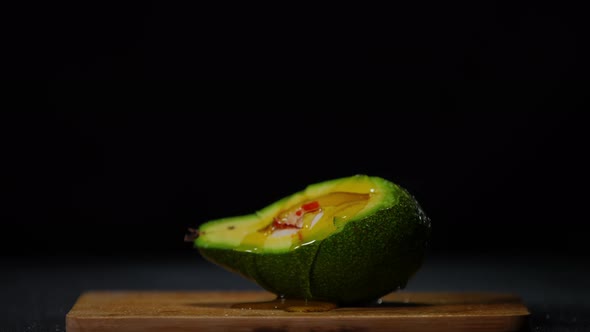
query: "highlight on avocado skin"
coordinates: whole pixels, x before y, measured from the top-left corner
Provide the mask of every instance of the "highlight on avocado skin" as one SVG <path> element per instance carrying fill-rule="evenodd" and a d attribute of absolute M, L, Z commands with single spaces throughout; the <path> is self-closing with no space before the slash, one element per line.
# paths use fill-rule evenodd
<path fill-rule="evenodd" d="M 190 239 L 205 259 L 246 278 L 282 298 L 331 301 L 342 305 L 373 302 L 387 294 L 403 288 L 422 265 L 431 231 L 430 221 L 415 198 L 405 189 L 389 180 L 380 177 L 360 174 L 309 185 L 302 190 L 247 215 L 235 216 L 208 221 L 202 224 Z"/>

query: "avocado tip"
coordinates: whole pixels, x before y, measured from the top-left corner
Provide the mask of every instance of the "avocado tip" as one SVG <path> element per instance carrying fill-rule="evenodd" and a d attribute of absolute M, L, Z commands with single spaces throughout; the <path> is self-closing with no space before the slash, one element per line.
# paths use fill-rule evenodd
<path fill-rule="evenodd" d="M 199 236 L 202 232 L 201 232 L 197 229 L 192 228 L 188 228 L 188 230 L 189 234 L 185 234 L 184 239 L 185 242 L 194 242 Z"/>

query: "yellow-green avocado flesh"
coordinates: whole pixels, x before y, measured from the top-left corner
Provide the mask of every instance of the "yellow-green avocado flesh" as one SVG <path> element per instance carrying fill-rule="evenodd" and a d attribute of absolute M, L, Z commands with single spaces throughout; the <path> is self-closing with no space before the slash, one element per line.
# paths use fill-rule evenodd
<path fill-rule="evenodd" d="M 275 294 L 289 298 L 332 301 L 341 304 L 368 303 L 405 286 L 422 264 L 430 234 L 430 221 L 416 200 L 407 190 L 384 178 L 365 175 L 355 175 L 309 185 L 303 190 L 280 200 L 252 214 L 212 220 L 202 224 L 198 230 L 199 237 L 193 243 L 205 259 L 255 282 L 263 288 Z"/>

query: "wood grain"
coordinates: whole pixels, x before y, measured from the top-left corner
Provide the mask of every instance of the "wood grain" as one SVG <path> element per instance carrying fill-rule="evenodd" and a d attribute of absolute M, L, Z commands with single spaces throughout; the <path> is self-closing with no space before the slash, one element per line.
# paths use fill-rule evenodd
<path fill-rule="evenodd" d="M 342 307 L 322 312 L 288 312 L 282 309 L 249 309 L 247 305 L 242 308 L 232 308 L 235 304 L 254 303 L 275 300 L 275 295 L 259 291 L 90 291 L 81 295 L 66 316 L 66 332 L 124 332 L 232 331 L 273 332 L 306 331 L 340 331 L 344 332 L 361 331 L 399 331 L 410 332 L 417 331 L 458 332 L 462 331 L 493 332 L 519 331 L 526 327 L 530 313 L 519 297 L 511 294 L 485 293 L 430 292 L 426 293 L 399 291 L 386 296 L 380 305 L 361 307 Z"/>

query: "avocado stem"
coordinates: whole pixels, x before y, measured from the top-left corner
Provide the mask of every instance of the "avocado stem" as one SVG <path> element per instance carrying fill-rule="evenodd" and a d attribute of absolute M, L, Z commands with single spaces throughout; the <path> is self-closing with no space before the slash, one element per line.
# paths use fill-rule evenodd
<path fill-rule="evenodd" d="M 198 238 L 202 233 L 197 229 L 192 228 L 188 228 L 189 234 L 185 234 L 184 239 L 185 242 L 192 242 Z"/>

